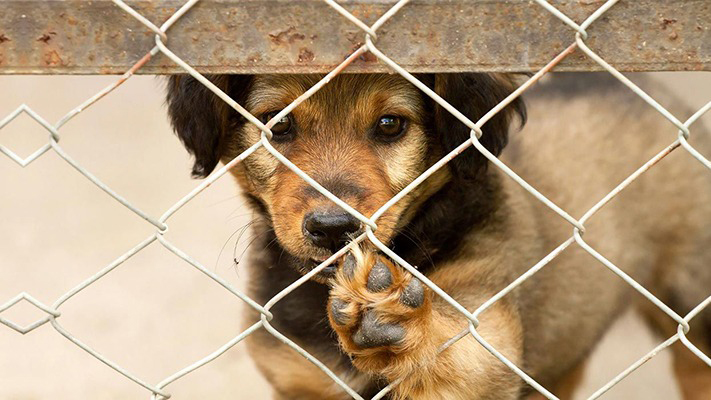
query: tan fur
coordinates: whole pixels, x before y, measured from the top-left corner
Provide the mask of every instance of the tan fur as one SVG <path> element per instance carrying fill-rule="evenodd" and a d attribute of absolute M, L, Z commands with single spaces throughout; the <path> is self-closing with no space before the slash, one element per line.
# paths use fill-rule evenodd
<path fill-rule="evenodd" d="M 338 333 L 343 349 L 352 356 L 355 366 L 364 372 L 385 376 L 390 383 L 403 378 L 395 390 L 396 398 L 441 399 L 494 399 L 517 392 L 517 386 L 503 387 L 497 383 L 512 380 L 512 373 L 470 337 L 463 339 L 440 354 L 439 347 L 449 339 L 467 327 L 467 323 L 456 315 L 448 304 L 428 292 L 423 306 L 414 310 L 400 303 L 399 299 L 403 289 L 414 278 L 391 262 L 384 259 L 393 275 L 392 289 L 385 292 L 373 293 L 365 289 L 370 266 L 374 264 L 376 256 L 370 252 L 363 254 L 356 250 L 359 266 L 366 266 L 357 270 L 355 279 L 346 278 L 342 269 L 338 274 L 330 296 L 348 301 L 350 305 L 345 312 L 355 317 L 363 309 L 376 309 L 382 321 L 388 323 L 400 323 L 408 333 L 401 344 L 373 349 L 359 349 L 350 338 L 356 328 L 354 324 L 341 325 L 332 321 L 331 325 Z M 481 334 L 514 362 L 520 361 L 521 331 L 516 313 L 503 302 L 491 310 L 483 319 Z M 433 277 L 436 284 L 450 287 L 452 271 L 461 265 L 451 265 L 443 269 L 442 278 Z M 470 297 L 484 299 L 484 293 Z"/>
<path fill-rule="evenodd" d="M 369 379 L 403 380 L 392 393 L 398 399 L 515 399 L 524 392 L 522 381 L 469 335 L 439 355 L 438 347 L 467 326 L 468 321 L 428 289 L 424 305 L 412 311 L 398 302 L 401 291 L 413 278 L 399 266 L 369 248 L 357 253 L 359 265 L 354 279 L 344 279 L 342 268 L 330 283 L 332 296 L 349 300 L 349 322 L 342 326 L 330 319 L 340 343 L 362 375 L 351 377 L 354 385 Z M 522 132 L 513 135 L 502 159 L 531 184 L 577 219 L 625 178 L 676 138 L 676 129 L 645 104 L 621 88 L 590 97 L 542 96 L 529 100 L 529 122 Z M 711 293 L 710 252 L 711 190 L 707 171 L 679 148 L 605 206 L 586 223 L 585 241 L 665 302 L 685 292 L 684 304 L 696 304 Z M 621 279 L 574 243 L 542 270 L 482 314 L 478 332 L 498 350 L 542 384 L 568 399 L 572 394 L 585 358 L 620 311 L 633 299 L 648 313 L 660 313 Z M 344 77 L 331 83 L 292 112 L 311 137 L 292 145 L 274 146 L 319 182 L 328 181 L 332 174 L 348 174 L 349 180 L 370 190 L 366 198 L 343 197 L 349 204 L 368 217 L 437 159 L 427 151 L 425 134 L 419 125 L 422 105 L 415 89 L 397 77 L 375 77 L 363 95 L 349 96 L 348 88 L 357 78 Z M 487 174 L 502 186 L 503 197 L 490 225 L 469 233 L 457 255 L 434 268 L 427 277 L 470 311 L 477 308 L 572 235 L 572 226 L 520 187 L 496 167 L 490 166 Z M 233 171 L 242 187 L 267 205 L 277 236 L 288 251 L 300 257 L 324 258 L 329 255 L 305 242 L 300 223 L 307 211 L 332 205 L 327 199 L 302 197 L 307 184 L 261 149 Z M 257 363 L 284 398 L 348 399 L 328 378 L 285 346 L 277 348 L 255 340 L 250 344 Z M 316 82 L 318 77 L 258 76 L 246 106 L 255 115 L 283 108 Z M 398 227 L 407 224 L 423 201 L 452 178 L 446 167 L 398 203 L 378 221 L 377 236 L 386 243 Z M 363 309 L 377 310 L 381 321 L 400 323 L 408 334 L 400 345 L 360 350 L 351 339 Z M 413 124 L 406 140 L 393 146 L 375 148 L 358 136 L 376 116 L 396 111 L 413 119 Z M 686 399 L 711 398 L 711 370 L 679 345 L 675 346 L 675 364 Z M 394 278 L 389 291 L 373 293 L 366 289 L 369 270 L 378 258 L 387 264 Z M 692 143 L 703 153 L 711 155 L 708 133 L 698 126 L 692 130 Z M 247 126 L 243 145 L 235 145 L 226 160 L 260 138 L 258 129 Z M 653 95 L 683 119 L 685 112 L 675 108 L 675 100 L 650 85 Z M 650 317 L 667 338 L 676 330 L 666 315 Z M 696 332 L 692 321 L 692 341 L 708 340 L 708 332 Z"/>
<path fill-rule="evenodd" d="M 709 378 L 709 366 L 700 359 L 687 348 L 679 343 L 672 346 L 674 354 L 674 370 L 680 385 L 685 400 L 702 400 L 711 398 L 711 381 Z"/>
<path fill-rule="evenodd" d="M 421 129 L 422 117 L 419 112 L 422 108 L 421 99 L 416 89 L 410 86 L 402 78 L 384 75 L 368 83 L 359 96 L 352 98 L 343 95 L 349 86 L 363 84 L 348 76 L 340 77 L 307 100 L 292 112 L 301 130 L 312 133 L 292 146 L 273 144 L 297 166 L 319 182 L 329 181 L 336 174 L 346 174 L 352 182 L 369 190 L 365 201 L 346 196 L 341 198 L 364 215 L 370 215 L 425 170 L 428 159 L 425 137 Z M 324 197 L 305 200 L 301 194 L 309 185 L 277 160 L 264 149 L 260 149 L 232 171 L 241 184 L 251 193 L 264 200 L 274 218 L 274 227 L 283 244 L 294 254 L 305 257 L 324 258 L 328 255 L 302 239 L 300 222 L 307 210 L 332 206 L 332 202 Z M 256 77 L 246 105 L 251 114 L 259 115 L 283 108 L 318 81 L 316 76 L 267 76 Z M 377 117 L 386 114 L 402 115 L 410 120 L 409 134 L 402 140 L 389 146 L 373 147 L 362 134 Z M 398 224 L 405 222 L 400 216 L 413 199 L 422 198 L 420 189 L 390 209 L 380 220 L 377 235 L 383 241 L 389 240 Z M 225 159 L 232 157 L 259 140 L 261 133 L 255 126 L 246 126 L 240 145 L 233 143 Z M 325 147 L 330 148 L 327 153 L 317 150 Z"/>
<path fill-rule="evenodd" d="M 344 399 L 343 389 L 311 363 L 282 343 L 275 344 L 270 341 L 267 333 L 261 331 L 250 337 L 250 350 L 257 365 L 264 372 L 267 379 L 272 382 L 275 399 L 308 400 L 313 399 L 336 400 Z M 341 378 L 345 380 L 349 386 L 357 390 L 365 384 L 366 380 L 364 376 L 351 376 L 341 373 Z M 323 362 L 329 363 L 328 357 L 319 355 Z"/>

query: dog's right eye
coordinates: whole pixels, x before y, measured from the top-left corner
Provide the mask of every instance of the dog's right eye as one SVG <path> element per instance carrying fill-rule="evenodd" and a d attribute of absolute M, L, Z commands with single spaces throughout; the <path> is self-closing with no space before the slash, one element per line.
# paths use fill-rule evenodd
<path fill-rule="evenodd" d="M 283 140 L 288 138 L 292 131 L 293 122 L 290 113 L 289 115 L 284 116 L 278 121 L 274 125 L 271 129 L 271 131 L 273 134 L 273 139 L 279 140 Z M 263 115 L 262 119 L 263 123 L 266 123 L 279 113 L 279 111 L 274 111 Z"/>
<path fill-rule="evenodd" d="M 378 120 L 375 127 L 375 135 L 378 140 L 386 142 L 391 142 L 395 141 L 401 137 L 405 131 L 407 126 L 407 121 L 400 117 L 392 115 L 383 115 Z"/>

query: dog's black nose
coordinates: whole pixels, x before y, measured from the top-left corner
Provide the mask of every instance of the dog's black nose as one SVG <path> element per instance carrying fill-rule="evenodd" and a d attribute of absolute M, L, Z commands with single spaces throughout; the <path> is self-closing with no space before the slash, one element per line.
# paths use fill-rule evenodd
<path fill-rule="evenodd" d="M 304 233 L 308 239 L 312 241 L 316 246 L 328 249 L 334 252 L 343 247 L 351 238 L 348 236 L 356 232 L 360 229 L 360 221 L 348 213 L 341 210 L 330 210 L 328 211 L 317 211 L 309 214 L 304 218 L 303 227 Z"/>

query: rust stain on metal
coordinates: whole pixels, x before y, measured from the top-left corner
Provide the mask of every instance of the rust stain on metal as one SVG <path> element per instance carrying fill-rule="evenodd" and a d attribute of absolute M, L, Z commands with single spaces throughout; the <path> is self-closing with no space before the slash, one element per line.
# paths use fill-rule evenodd
<path fill-rule="evenodd" d="M 261 53 L 254 53 L 248 57 L 248 60 L 253 63 L 258 63 L 262 62 L 262 57 Z"/>
<path fill-rule="evenodd" d="M 292 44 L 298 40 L 304 40 L 306 36 L 304 34 L 297 32 L 295 27 L 291 25 L 287 30 L 277 31 L 270 32 L 268 35 L 272 41 L 276 44 L 280 44 L 287 43 Z"/>
<path fill-rule="evenodd" d="M 361 61 L 368 63 L 378 62 L 378 58 L 375 55 L 368 51 L 368 52 L 363 53 L 362 55 L 358 57 L 358 60 Z"/>
<path fill-rule="evenodd" d="M 358 65 L 358 61 L 367 63 L 371 63 L 378 62 L 378 58 L 369 51 L 366 51 L 361 53 L 358 58 L 355 60 L 354 64 Z M 354 52 L 362 47 L 365 44 L 362 42 L 355 42 L 351 48 L 351 52 Z M 344 59 L 348 57 L 347 55 Z"/>
<path fill-rule="evenodd" d="M 313 52 L 311 51 L 307 48 L 301 48 L 299 53 L 297 62 L 302 63 L 309 62 L 313 61 L 315 57 Z"/>
<path fill-rule="evenodd" d="M 655 165 L 673 151 L 681 145 L 680 141 L 678 139 L 666 148 L 661 152 L 654 157 L 648 164 L 644 166 L 643 171 L 646 171 Z"/>
<path fill-rule="evenodd" d="M 56 32 L 52 31 L 50 31 L 50 32 L 42 34 L 41 36 L 36 39 L 36 41 L 40 42 L 44 42 L 46 44 L 50 43 L 49 42 L 52 38 L 52 36 L 56 35 Z"/>
<path fill-rule="evenodd" d="M 662 18 L 661 23 L 663 31 L 665 28 L 666 30 L 668 26 L 673 24 L 677 22 L 677 19 L 669 18 Z"/>
<path fill-rule="evenodd" d="M 205 73 L 326 73 L 363 45 L 365 34 L 321 0 L 284 1 L 276 0 L 203 0 L 168 31 L 170 45 L 186 63 Z M 508 1 L 418 0 L 405 6 L 379 30 L 376 46 L 410 72 L 454 72 L 469 71 L 534 72 L 547 65 L 551 57 L 574 42 L 574 32 L 542 7 L 525 0 Z M 0 73 L 25 74 L 122 74 L 155 45 L 154 33 L 109 1 L 74 0 L 70 1 L 2 0 L 4 13 L 0 11 Z M 685 70 L 711 70 L 711 46 L 706 38 L 711 30 L 711 3 L 707 0 L 638 0 L 634 2 L 619 2 L 588 28 L 586 43 L 608 62 L 622 71 Z M 166 21 L 184 0 L 129 0 L 129 5 L 151 21 Z M 348 10 L 368 25 L 374 22 L 391 7 L 387 1 L 353 0 L 348 3 Z M 603 0 L 561 1 L 555 5 L 574 21 L 582 21 L 603 4 Z M 390 68 L 368 52 L 361 51 L 348 68 L 348 72 L 389 72 Z M 558 64 L 556 71 L 590 71 L 602 68 L 577 51 Z M 155 57 L 136 73 L 185 73 L 163 56 Z"/>
<path fill-rule="evenodd" d="M 356 49 L 361 46 L 362 46 L 363 42 L 361 41 L 362 33 L 361 35 L 359 31 L 350 31 L 346 32 L 346 39 L 354 45 L 354 49 Z"/>
<path fill-rule="evenodd" d="M 44 61 L 47 66 L 51 66 L 64 65 L 64 62 L 57 51 L 56 50 L 52 50 L 45 53 Z"/>

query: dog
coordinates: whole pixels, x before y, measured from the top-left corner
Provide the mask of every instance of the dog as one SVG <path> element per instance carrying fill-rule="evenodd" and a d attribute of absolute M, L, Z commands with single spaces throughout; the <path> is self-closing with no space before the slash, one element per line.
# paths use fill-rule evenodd
<path fill-rule="evenodd" d="M 272 309 L 272 326 L 318 359 L 366 399 L 396 381 L 390 399 L 524 399 L 538 396 L 523 380 L 469 335 L 439 353 L 440 347 L 470 323 L 439 295 L 365 241 L 282 299 Z M 574 227 L 494 166 L 479 150 L 469 147 L 387 210 L 377 221 L 376 237 L 469 311 L 475 310 L 572 236 Z M 675 140 L 678 129 L 613 77 L 598 73 L 560 73 L 545 78 L 483 125 L 480 143 L 556 204 L 578 219 L 638 168 Z M 370 216 L 429 167 L 470 138 L 471 130 L 403 77 L 385 74 L 340 74 L 272 127 L 272 145 L 303 171 L 363 215 Z M 663 338 L 676 334 L 677 323 L 574 242 L 543 268 L 480 315 L 477 332 L 509 360 L 562 399 L 571 397 L 588 355 L 619 313 L 634 304 Z M 682 316 L 711 294 L 711 183 L 708 172 L 681 148 L 646 172 L 585 222 L 584 241 Z M 316 190 L 261 147 L 230 170 L 257 218 L 253 228 L 259 239 L 251 251 L 249 295 L 261 305 L 365 231 L 362 223 Z M 167 108 L 175 131 L 195 159 L 193 175 L 205 178 L 221 160 L 226 163 L 260 140 L 261 131 L 190 76 L 171 76 L 167 89 Z M 275 399 L 350 399 L 330 377 L 262 328 L 247 338 L 251 356 L 273 387 Z M 207 78 L 265 123 L 322 78 L 317 75 L 214 75 Z M 474 122 L 515 90 L 517 77 L 501 73 L 419 74 L 417 78 Z M 674 365 L 685 399 L 711 399 L 711 369 L 679 343 L 673 345 Z M 706 309 L 692 321 L 688 338 L 705 353 L 711 355 L 711 310 Z M 677 100 L 643 76 L 636 78 L 676 115 L 691 115 Z M 706 154 L 711 154 L 708 132 L 694 125 L 690 143 Z M 247 319 L 251 325 L 260 317 L 254 312 Z"/>

